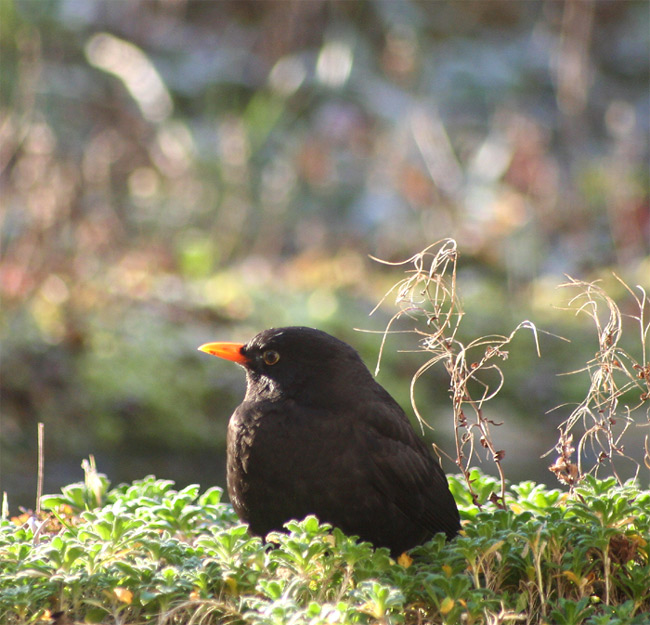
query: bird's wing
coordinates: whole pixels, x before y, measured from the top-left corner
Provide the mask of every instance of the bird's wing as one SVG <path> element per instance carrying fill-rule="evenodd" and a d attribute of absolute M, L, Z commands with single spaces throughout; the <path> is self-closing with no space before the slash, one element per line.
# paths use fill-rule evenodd
<path fill-rule="evenodd" d="M 394 402 L 382 401 L 368 405 L 360 435 L 365 439 L 364 446 L 371 450 L 368 461 L 374 465 L 370 473 L 374 487 L 401 512 L 430 533 L 445 532 L 450 538 L 459 530 L 459 516 L 456 504 L 450 492 L 444 471 L 434 459 L 424 443 L 417 435 L 399 405 Z"/>

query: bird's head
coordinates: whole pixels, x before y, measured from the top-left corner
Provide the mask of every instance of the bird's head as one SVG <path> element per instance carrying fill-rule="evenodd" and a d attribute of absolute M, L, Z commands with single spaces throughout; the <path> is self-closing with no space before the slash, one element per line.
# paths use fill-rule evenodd
<path fill-rule="evenodd" d="M 225 342 L 208 343 L 200 346 L 199 350 L 239 364 L 246 369 L 248 383 L 247 398 L 271 399 L 281 397 L 300 397 L 302 401 L 309 401 L 323 395 L 330 397 L 333 389 L 352 388 L 362 381 L 372 377 L 356 351 L 346 343 L 322 331 L 306 327 L 286 327 L 266 330 L 258 334 L 245 344 Z"/>

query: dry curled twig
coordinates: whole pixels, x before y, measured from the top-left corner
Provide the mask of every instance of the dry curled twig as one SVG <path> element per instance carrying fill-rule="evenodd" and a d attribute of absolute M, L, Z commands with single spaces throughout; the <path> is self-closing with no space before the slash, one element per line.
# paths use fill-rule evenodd
<path fill-rule="evenodd" d="M 587 282 L 571 278 L 560 287 L 578 289 L 578 293 L 569 301 L 569 309 L 575 309 L 575 315 L 588 315 L 596 329 L 598 346 L 595 356 L 582 368 L 567 374 L 587 373 L 590 383 L 586 396 L 559 427 L 560 437 L 555 449 L 559 457 L 550 469 L 561 482 L 573 487 L 588 473 L 596 473 L 605 465 L 621 484 L 622 482 L 617 465 L 618 460 L 626 459 L 636 465 L 636 474 L 641 466 L 626 454 L 622 441 L 624 435 L 632 425 L 650 426 L 650 366 L 648 350 L 648 337 L 650 330 L 649 298 L 641 285 L 632 290 L 620 277 L 615 276 L 632 297 L 637 313 L 632 315 L 623 315 L 618 305 L 597 282 Z M 640 358 L 635 358 L 620 346 L 625 318 L 632 319 L 639 332 Z M 575 450 L 572 444 L 574 430 L 580 422 L 584 428 Z M 650 469 L 650 457 L 647 434 L 644 440 L 645 465 Z M 592 467 L 584 466 L 590 450 L 597 459 Z M 636 415 L 645 406 L 646 423 L 640 424 Z"/>
<path fill-rule="evenodd" d="M 375 309 L 391 294 L 395 294 L 398 311 L 393 316 L 385 329 L 377 367 L 378 371 L 385 340 L 396 321 L 405 317 L 411 319 L 415 324 L 410 331 L 419 335 L 419 350 L 428 354 L 429 358 L 413 376 L 410 391 L 412 405 L 416 415 L 423 427 L 431 427 L 417 406 L 413 391 L 418 380 L 433 367 L 441 363 L 449 376 L 453 412 L 456 450 L 456 463 L 463 475 L 476 504 L 478 500 L 470 479 L 470 466 L 480 446 L 495 464 L 500 480 L 500 493 L 493 498 L 498 505 L 504 506 L 506 483 L 502 462 L 505 451 L 497 448 L 493 440 L 491 427 L 502 425 L 485 416 L 484 404 L 496 396 L 502 387 L 504 379 L 498 361 L 508 359 L 506 347 L 521 329 L 530 329 L 533 333 L 539 354 L 537 329 L 531 321 L 522 321 L 510 335 L 491 335 L 478 338 L 466 344 L 457 338 L 458 330 L 464 314 L 457 294 L 456 273 L 458 254 L 456 242 L 452 239 L 445 239 L 430 246 L 405 261 L 394 263 L 373 259 L 384 264 L 399 266 L 410 266 L 404 279 L 395 284 L 385 295 Z M 493 378 L 496 373 L 497 383 L 487 381 L 486 372 Z"/>

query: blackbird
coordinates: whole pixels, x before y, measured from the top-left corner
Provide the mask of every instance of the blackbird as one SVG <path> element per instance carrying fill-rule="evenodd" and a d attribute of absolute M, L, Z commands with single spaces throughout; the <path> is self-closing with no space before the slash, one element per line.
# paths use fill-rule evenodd
<path fill-rule="evenodd" d="M 459 530 L 459 514 L 443 471 L 414 430 L 403 410 L 382 386 L 377 383 L 353 347 L 325 332 L 306 327 L 285 327 L 262 331 L 245 344 L 220 342 L 201 345 L 198 350 L 241 364 L 247 373 L 247 394 L 229 421 L 227 436 L 227 483 L 230 499 L 239 518 L 248 524 L 252 533 L 264 536 L 272 530 L 281 530 L 285 522 L 314 514 L 320 520 L 378 546 L 388 547 L 394 556 L 424 542 L 440 531 L 451 539 Z"/>

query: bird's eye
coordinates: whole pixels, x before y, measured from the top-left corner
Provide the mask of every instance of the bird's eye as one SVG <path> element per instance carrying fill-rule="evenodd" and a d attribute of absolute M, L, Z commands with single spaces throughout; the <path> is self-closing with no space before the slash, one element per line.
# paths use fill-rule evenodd
<path fill-rule="evenodd" d="M 267 350 L 262 355 L 264 363 L 267 365 L 273 365 L 277 363 L 280 359 L 280 355 L 277 351 L 273 350 Z"/>

